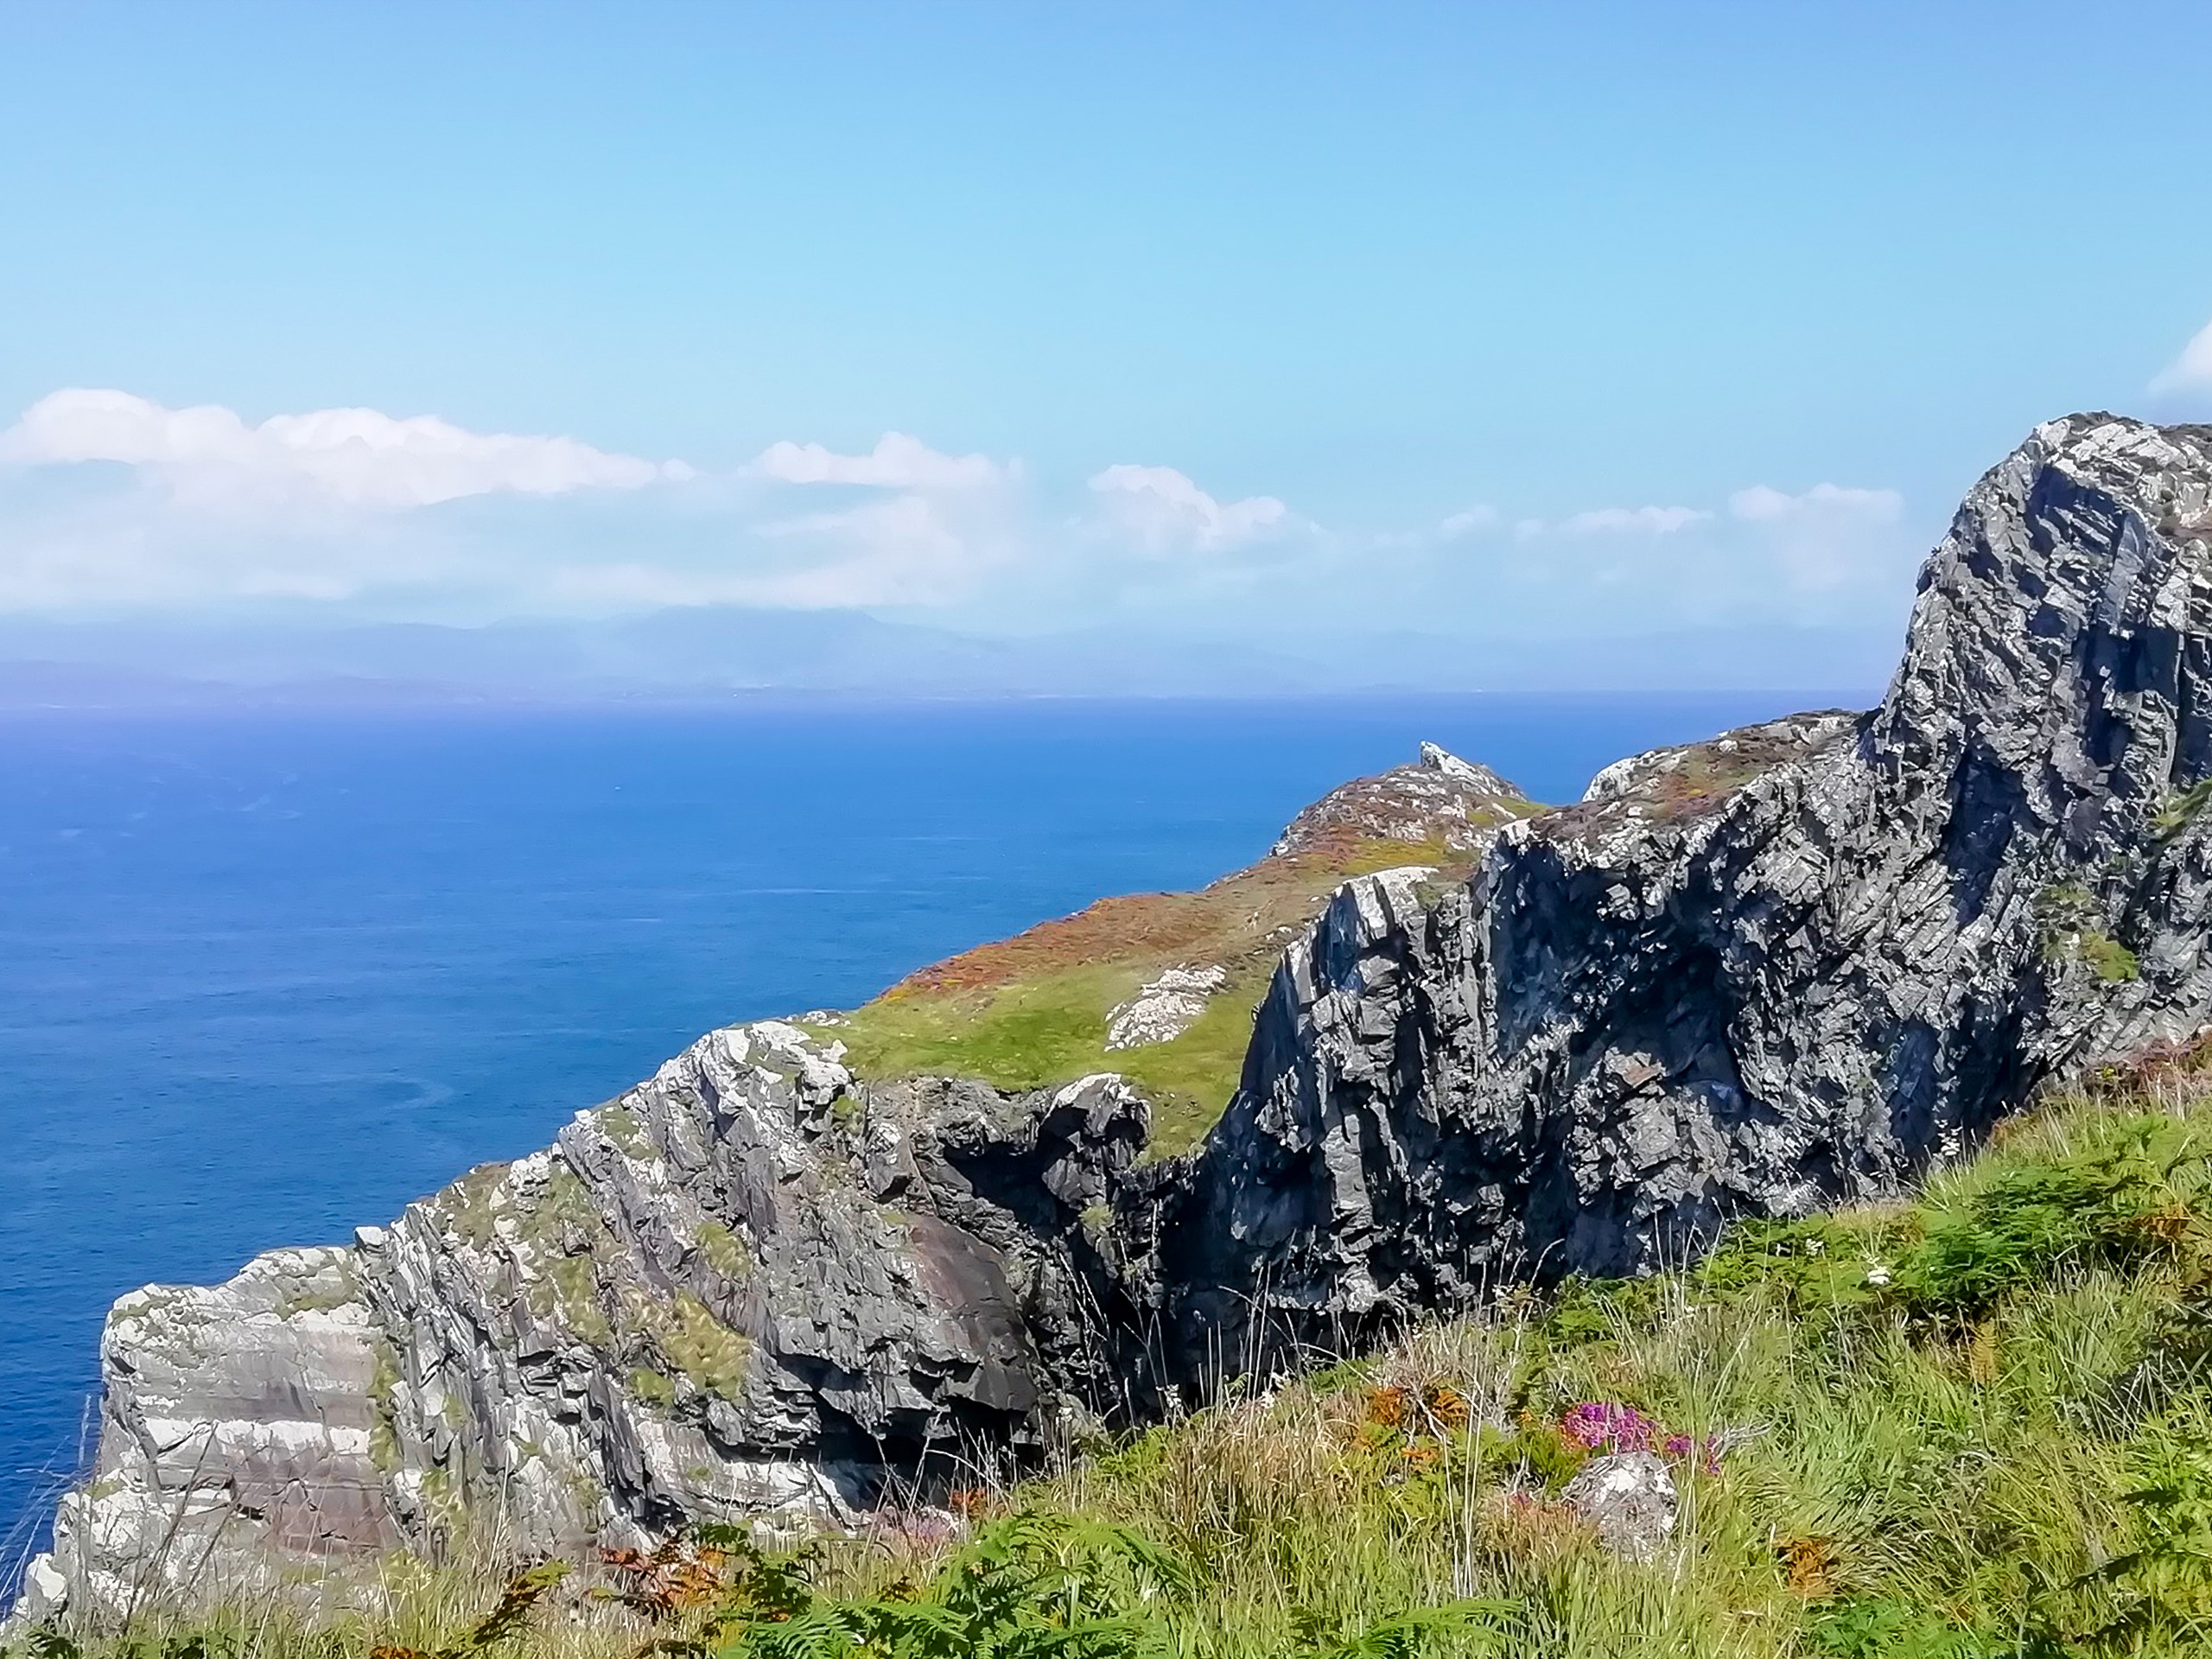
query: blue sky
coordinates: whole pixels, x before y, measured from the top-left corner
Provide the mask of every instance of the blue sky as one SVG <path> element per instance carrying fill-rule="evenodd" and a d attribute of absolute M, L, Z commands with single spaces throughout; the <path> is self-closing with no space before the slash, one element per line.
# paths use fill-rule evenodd
<path fill-rule="evenodd" d="M 1033 631 L 1094 624 L 1259 635 L 1337 626 L 1349 608 L 1468 636 L 1802 624 L 1895 637 L 1916 563 L 1967 484 L 2041 419 L 2085 406 L 2212 418 L 2212 187 L 2201 159 L 2212 16 L 2202 5 L 1669 6 L 226 5 L 0 5 L 0 608 L 23 613 L 304 612 L 467 620 L 719 602 L 858 606 L 972 628 Z"/>

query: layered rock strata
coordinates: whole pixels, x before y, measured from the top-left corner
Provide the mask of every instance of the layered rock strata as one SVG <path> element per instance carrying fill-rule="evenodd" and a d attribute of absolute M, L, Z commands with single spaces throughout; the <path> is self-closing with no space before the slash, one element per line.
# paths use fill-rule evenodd
<path fill-rule="evenodd" d="M 495 1510 L 523 1552 L 652 1541 L 689 1518 L 766 1516 L 833 1525 L 909 1493 L 893 1483 L 978 1484 L 1083 1425 L 1084 1399 L 1109 1397 L 1110 1337 L 1095 1321 L 1107 1204 L 1147 1137 L 1146 1102 L 1112 1076 L 1014 1097 L 953 1078 L 861 1086 L 842 1064 L 842 1046 L 770 1021 L 710 1033 L 621 1098 L 575 1117 L 550 1149 L 473 1173 L 346 1248 L 275 1252 L 214 1290 L 148 1289 L 118 1303 L 105 1332 L 104 1421 L 94 1479 L 61 1502 L 52 1553 L 32 1565 L 23 1612 L 37 1618 L 63 1605 L 120 1610 L 152 1594 L 257 1591 L 297 1563 L 446 1535 L 472 1514 Z"/>
<path fill-rule="evenodd" d="M 111 1317 L 99 1470 L 62 1504 L 54 1553 L 34 1569 L 26 1611 L 113 1608 L 147 1594 L 245 1580 L 290 1560 L 435 1538 L 463 1515 L 497 1506 L 535 1547 L 640 1541 L 694 1516 L 791 1516 L 844 1524 L 869 1506 L 1036 1452 L 1096 1414 L 1138 1418 L 1220 1376 L 1357 1345 L 1410 1317 L 1468 1307 L 1502 1280 L 1640 1270 L 1691 1255 L 1731 1219 L 1890 1193 L 2074 1067 L 2197 1028 L 2211 1012 L 2212 798 L 2212 432 L 2089 416 L 2049 424 L 1977 485 L 1924 570 L 1904 664 L 1877 710 L 1799 716 L 1608 767 L 1575 806 L 1483 815 L 1471 880 L 1408 868 L 1349 882 L 1276 969 L 1227 1115 L 1188 1158 L 1147 1161 L 1147 1103 L 1111 1076 L 1013 1096 L 957 1079 L 856 1080 L 835 1041 L 774 1022 L 715 1033 L 529 1160 L 477 1172 L 346 1249 L 278 1252 L 215 1291 L 139 1293 Z M 1441 756 L 1376 797 L 1512 798 L 1495 776 Z M 1285 839 L 1338 832 L 1316 817 Z"/>

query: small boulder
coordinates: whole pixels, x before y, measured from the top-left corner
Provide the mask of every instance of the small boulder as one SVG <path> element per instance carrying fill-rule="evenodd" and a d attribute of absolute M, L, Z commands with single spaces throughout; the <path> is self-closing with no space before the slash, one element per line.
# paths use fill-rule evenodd
<path fill-rule="evenodd" d="M 1669 1467 L 1661 1457 L 1650 1452 L 1626 1452 L 1592 1458 L 1563 1490 L 1562 1499 L 1593 1526 L 1605 1548 L 1625 1559 L 1643 1562 L 1653 1560 L 1671 1534 L 1678 1516 L 1679 1500 Z"/>

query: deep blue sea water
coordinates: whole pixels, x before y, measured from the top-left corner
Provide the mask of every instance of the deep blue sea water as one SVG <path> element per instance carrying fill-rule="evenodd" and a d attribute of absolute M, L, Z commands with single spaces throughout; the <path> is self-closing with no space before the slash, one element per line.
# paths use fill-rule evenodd
<path fill-rule="evenodd" d="M 1805 705 L 1802 696 L 1698 696 L 1205 703 L 735 706 L 726 709 L 10 716 L 0 721 L 0 1542 L 1 1573 L 35 1540 L 56 1479 L 78 1465 L 105 1306 L 142 1282 L 219 1281 L 262 1249 L 343 1238 L 481 1161 L 518 1156 L 717 1023 L 859 1001 L 914 967 L 1114 892 L 1194 885 L 1259 856 L 1292 812 L 1340 781 L 1409 760 L 1424 737 L 1494 766 L 1538 798 L 1568 799 L 1609 760 Z"/>

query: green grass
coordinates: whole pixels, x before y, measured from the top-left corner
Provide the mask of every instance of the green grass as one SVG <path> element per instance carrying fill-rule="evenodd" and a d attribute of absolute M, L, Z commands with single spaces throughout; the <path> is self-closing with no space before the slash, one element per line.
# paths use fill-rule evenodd
<path fill-rule="evenodd" d="M 962 1501 L 988 1521 L 964 1548 L 886 1537 L 825 1545 L 779 1624 L 734 1609 L 754 1569 L 740 1558 L 702 1601 L 646 1617 L 599 1600 L 501 1639 L 518 1651 L 616 1659 L 658 1639 L 667 1653 L 1170 1653 L 1208 1659 L 1278 1659 L 1288 1654 L 1523 1654 L 1595 1659 L 2023 1659 L 2212 1652 L 2212 1194 L 2200 1061 L 2183 1059 L 2107 1098 L 2059 1101 L 1910 1201 L 1739 1230 L 1700 1266 L 1644 1280 L 1574 1285 L 1553 1299 L 1510 1294 L 1487 1312 L 1092 1451 L 1049 1478 Z M 1589 1401 L 1633 1410 L 1692 1444 L 1671 1459 L 1683 1501 L 1681 1524 L 1656 1561 L 1639 1566 L 1607 1555 L 1559 1493 L 1588 1452 L 1560 1430 L 1567 1408 Z M 249 1643 L 243 1622 L 146 1624 L 141 1653 L 212 1630 L 243 1653 L 357 1655 L 378 1641 L 433 1649 L 461 1641 L 499 1597 L 485 1569 L 462 1592 L 444 1568 L 383 1567 L 383 1583 L 416 1582 L 417 1600 L 386 1594 L 363 1616 L 263 1612 Z M 874 1633 L 866 1643 L 794 1648 L 800 1631 Z M 986 1609 L 969 1592 L 979 1573 L 1005 1592 Z M 918 1646 L 925 1626 L 968 1645 Z"/>
<path fill-rule="evenodd" d="M 1316 1617 L 1344 1625 L 1468 1593 L 1519 1604 L 1525 1651 L 1564 1655 L 1913 1656 L 2212 1652 L 2212 1474 L 2190 1465 L 2212 1428 L 2204 1363 L 2212 1348 L 2212 1214 L 2195 1122 L 2136 1102 L 2056 1109 L 1909 1205 L 1746 1230 L 1697 1271 L 1576 1289 L 1549 1308 L 1520 1306 L 1418 1336 L 1366 1365 L 1288 1384 L 1271 1400 L 1229 1404 L 1077 1467 L 1024 1500 L 1128 1525 L 1203 1564 L 1210 1599 L 1188 1651 L 1268 1655 Z M 1732 1444 L 1712 1472 L 1678 1459 L 1685 1519 L 1667 1556 L 1649 1568 L 1608 1558 L 1559 1503 L 1562 1411 L 1585 1400 L 1630 1406 L 1688 1437 Z M 1465 1427 L 1408 1434 L 1396 1402 L 1444 1389 L 1472 1408 Z M 2164 1491 L 2182 1520 L 2159 1519 L 2144 1492 Z"/>
<path fill-rule="evenodd" d="M 1236 1086 L 1250 1033 L 1254 1009 L 1266 988 L 1272 965 L 1244 965 L 1187 1031 L 1169 1042 L 1115 1052 L 1105 1047 L 1109 1014 L 1155 971 L 1144 967 L 1103 966 L 1053 973 L 988 990 L 879 999 L 820 1034 L 846 1042 L 849 1065 L 861 1077 L 876 1079 L 937 1072 L 974 1077 L 1007 1091 L 1037 1089 L 1103 1071 L 1118 1072 L 1144 1091 L 1154 1109 L 1153 1155 L 1171 1155 L 1194 1145 L 1218 1118 Z"/>
<path fill-rule="evenodd" d="M 1255 1012 L 1273 976 L 1272 963 L 1247 968 L 1236 976 L 1186 1031 L 1171 1042 L 1119 1052 L 1105 1057 L 1109 1069 L 1116 1070 L 1145 1092 L 1154 1107 L 1152 1155 L 1171 1156 L 1194 1147 L 1218 1120 L 1237 1086 L 1251 1037 Z"/>
<path fill-rule="evenodd" d="M 875 1080 L 930 1072 L 973 1076 L 1004 1090 L 1029 1090 L 1101 1069 L 1109 1011 L 1145 982 L 1141 966 L 1106 966 L 1066 969 L 987 989 L 925 995 L 887 995 L 848 1015 L 846 1023 L 823 1033 L 847 1044 L 848 1063 L 858 1075 Z"/>
<path fill-rule="evenodd" d="M 1440 837 L 1423 842 L 1346 837 L 1297 855 L 1268 858 L 1196 891 L 1114 897 L 924 969 L 817 1034 L 844 1041 L 855 1074 L 872 1082 L 931 1073 L 973 1077 L 1007 1091 L 1039 1089 L 1100 1071 L 1116 1071 L 1146 1092 L 1154 1107 L 1153 1155 L 1170 1155 L 1194 1147 L 1225 1109 L 1239 1080 L 1254 1013 L 1288 938 L 1309 925 L 1344 880 L 1388 868 L 1427 863 L 1448 883 L 1469 868 Z M 1163 969 L 1176 965 L 1218 965 L 1230 979 L 1189 1030 L 1168 1043 L 1111 1052 L 1104 1045 L 1112 1013 Z"/>

